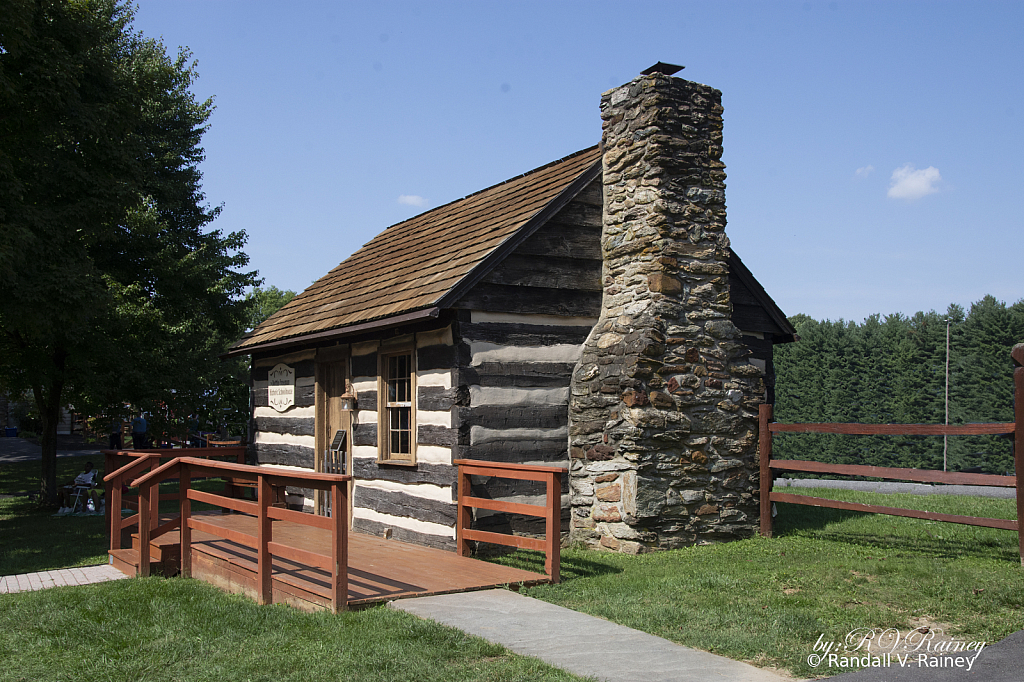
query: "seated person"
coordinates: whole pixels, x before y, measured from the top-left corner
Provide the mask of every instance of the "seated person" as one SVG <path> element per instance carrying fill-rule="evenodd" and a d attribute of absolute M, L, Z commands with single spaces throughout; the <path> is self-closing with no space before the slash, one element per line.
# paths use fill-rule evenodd
<path fill-rule="evenodd" d="M 88 491 L 89 499 L 92 504 L 91 509 L 87 506 L 88 512 L 99 515 L 105 514 L 105 491 L 102 485 L 101 486 L 102 481 L 97 481 L 97 484 Z"/>
<path fill-rule="evenodd" d="M 73 512 L 72 501 L 76 487 L 83 487 L 94 488 L 97 484 L 98 472 L 94 467 L 92 461 L 86 462 L 84 471 L 77 476 L 73 481 L 65 485 L 58 491 L 60 502 L 60 507 L 59 514 L 67 514 Z"/>

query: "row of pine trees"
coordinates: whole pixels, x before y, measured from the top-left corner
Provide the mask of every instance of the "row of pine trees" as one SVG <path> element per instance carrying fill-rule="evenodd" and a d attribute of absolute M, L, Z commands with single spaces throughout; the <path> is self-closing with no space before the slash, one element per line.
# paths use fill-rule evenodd
<path fill-rule="evenodd" d="M 816 320 L 801 314 L 790 318 L 800 335 L 799 342 L 774 346 L 777 378 L 775 417 L 780 422 L 943 423 L 945 418 L 946 350 L 947 318 L 949 322 L 949 424 L 1013 421 L 1013 370 L 1010 352 L 1014 344 L 1024 342 L 1024 299 L 1010 306 L 988 295 L 967 310 L 952 304 L 945 314 L 919 312 L 910 317 L 899 314 L 869 317 L 862 322 Z M 943 469 L 943 437 L 854 436 L 826 434 L 781 434 L 774 439 L 775 458 L 811 459 L 829 463 Z M 948 438 L 947 467 L 950 471 L 970 470 L 1001 474 L 1013 471 L 1012 439 L 1002 436 L 957 436 Z"/>

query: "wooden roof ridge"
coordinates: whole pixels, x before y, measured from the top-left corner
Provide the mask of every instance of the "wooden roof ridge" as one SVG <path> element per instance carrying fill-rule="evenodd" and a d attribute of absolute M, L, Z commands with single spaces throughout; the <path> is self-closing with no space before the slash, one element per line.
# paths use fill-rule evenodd
<path fill-rule="evenodd" d="M 451 305 L 601 174 L 601 158 L 598 145 L 594 145 L 394 224 L 384 229 L 254 329 L 247 332 L 221 357 L 229 357 L 327 339 L 437 316 L 440 310 Z"/>

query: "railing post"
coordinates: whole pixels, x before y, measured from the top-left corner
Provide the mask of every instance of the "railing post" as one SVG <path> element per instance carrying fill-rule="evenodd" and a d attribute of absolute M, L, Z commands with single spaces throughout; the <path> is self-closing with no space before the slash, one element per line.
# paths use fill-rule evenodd
<path fill-rule="evenodd" d="M 348 500 L 348 482 L 334 482 L 331 487 L 332 537 L 332 610 L 336 613 L 347 609 L 348 583 L 347 573 L 348 569 L 348 524 L 347 520 Z"/>
<path fill-rule="evenodd" d="M 458 468 L 457 495 L 457 548 L 461 556 L 470 556 L 472 552 L 469 541 L 465 539 L 463 531 L 469 528 L 472 522 L 472 516 L 471 507 L 465 505 L 464 499 L 471 496 L 470 474 L 466 470 L 465 466 L 460 464 Z"/>
<path fill-rule="evenodd" d="M 261 474 L 258 477 L 257 493 L 258 513 L 258 587 L 260 604 L 272 604 L 272 558 L 269 552 L 268 544 L 272 538 L 272 522 L 267 513 L 270 499 L 272 495 L 269 482 L 265 476 Z"/>
<path fill-rule="evenodd" d="M 558 583 L 560 579 L 561 505 L 561 471 L 556 469 L 547 475 L 547 484 L 546 551 L 545 570 L 552 583 Z"/>
<path fill-rule="evenodd" d="M 1014 345 L 1011 355 L 1015 365 L 1014 374 L 1014 383 L 1015 387 L 1014 400 L 1015 409 L 1014 414 L 1015 427 L 1014 438 L 1014 461 L 1015 465 L 1017 513 L 1019 552 L 1022 567 L 1024 564 L 1024 521 L 1024 463 L 1024 343 Z"/>
<path fill-rule="evenodd" d="M 159 524 L 160 483 L 151 486 L 151 491 L 149 500 L 150 508 L 150 529 L 153 530 L 157 528 Z M 150 457 L 150 471 L 157 469 L 161 464 L 159 455 Z"/>
<path fill-rule="evenodd" d="M 180 514 L 180 556 L 181 576 L 191 578 L 191 530 L 189 523 L 191 512 L 191 503 L 188 497 L 191 478 L 189 464 L 181 463 L 179 469 L 179 492 Z"/>
<path fill-rule="evenodd" d="M 105 481 L 104 489 L 105 511 L 105 524 L 108 531 L 108 549 L 113 550 L 120 549 L 120 487 L 115 480 Z M 105 451 L 105 460 L 104 475 L 110 474 L 116 471 L 116 456 L 113 451 Z M 115 487 L 117 489 L 116 502 L 118 506 L 115 507 L 114 492 Z M 117 509 L 117 515 L 113 514 L 113 509 Z M 115 518 L 118 522 L 115 528 Z M 117 537 L 115 542 L 115 533 Z"/>
<path fill-rule="evenodd" d="M 764 537 L 771 538 L 773 532 L 772 523 L 770 494 L 773 482 L 769 464 L 771 459 L 772 451 L 772 436 L 769 425 L 773 418 L 773 406 L 768 403 L 762 403 L 759 407 L 759 438 L 758 442 L 759 452 L 760 484 L 760 534 Z"/>
<path fill-rule="evenodd" d="M 139 529 L 139 538 L 140 542 L 139 553 L 139 575 L 147 578 L 150 574 L 150 553 L 151 523 L 151 507 L 150 502 L 153 486 L 147 482 L 139 489 L 139 512 L 140 516 Z"/>

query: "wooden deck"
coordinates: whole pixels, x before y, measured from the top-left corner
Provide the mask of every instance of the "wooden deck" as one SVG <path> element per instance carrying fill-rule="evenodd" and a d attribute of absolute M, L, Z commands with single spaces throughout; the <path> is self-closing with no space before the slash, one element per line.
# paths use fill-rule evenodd
<path fill-rule="evenodd" d="M 485 589 L 507 584 L 530 585 L 549 582 L 548 576 L 461 556 L 455 553 L 352 532 L 349 536 L 348 608 L 357 608 L 395 599 Z M 192 576 L 231 592 L 257 598 L 257 558 L 255 549 L 197 530 L 192 531 Z M 331 607 L 330 572 L 273 556 L 273 601 L 312 610 Z M 328 531 L 283 521 L 274 521 L 273 527 L 274 540 L 298 549 L 330 555 L 330 535 Z M 222 514 L 214 512 L 196 514 L 205 522 L 225 529 L 252 535 L 256 534 L 257 518 L 242 514 Z M 159 537 L 159 546 L 165 551 L 168 544 L 177 547 L 178 531 Z M 152 556 L 156 559 L 155 541 Z"/>

